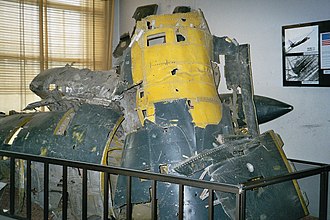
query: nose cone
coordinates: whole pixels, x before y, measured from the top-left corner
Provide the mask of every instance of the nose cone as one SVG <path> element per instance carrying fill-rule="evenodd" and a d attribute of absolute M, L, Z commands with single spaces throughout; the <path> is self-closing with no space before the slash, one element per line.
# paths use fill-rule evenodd
<path fill-rule="evenodd" d="M 275 119 L 284 115 L 288 113 L 293 110 L 293 106 L 292 106 L 288 104 L 274 99 L 262 96 L 254 96 L 254 100 L 256 108 L 257 116 L 259 124 L 265 123 Z"/>
<path fill-rule="evenodd" d="M 262 124 L 268 122 L 284 115 L 293 110 L 293 106 L 292 106 L 288 104 L 271 98 L 262 96 L 254 95 L 253 99 L 255 104 L 257 117 L 258 121 L 258 124 Z M 238 122 L 239 126 L 244 126 L 245 124 L 245 118 L 242 103 L 242 97 L 240 93 L 237 98 L 238 106 L 238 118 L 239 116 Z M 223 102 L 227 104 L 231 102 L 232 98 L 232 94 L 221 94 L 220 97 Z"/>

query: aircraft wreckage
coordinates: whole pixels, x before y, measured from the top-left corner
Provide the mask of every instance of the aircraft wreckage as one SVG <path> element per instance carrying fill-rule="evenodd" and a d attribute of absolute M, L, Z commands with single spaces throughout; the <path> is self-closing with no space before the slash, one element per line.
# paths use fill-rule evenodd
<path fill-rule="evenodd" d="M 156 15 L 157 5 L 149 5 L 138 8 L 133 17 L 137 21 L 132 36 L 123 34 L 113 55 L 118 59 L 116 67 L 108 71 L 91 71 L 87 69 L 77 69 L 69 65 L 44 71 L 37 75 L 30 85 L 30 89 L 42 99 L 28 105 L 25 109 L 33 109 L 43 106 L 49 107 L 50 112 L 20 113 L 0 118 L 0 137 L 1 149 L 38 155 L 135 169 L 224 183 L 236 184 L 288 173 L 292 171 L 283 151 L 280 137 L 271 130 L 260 135 L 258 125 L 276 118 L 292 110 L 292 106 L 270 98 L 253 95 L 249 45 L 240 45 L 234 40 L 227 37 L 212 36 L 201 10 L 192 10 L 188 7 L 177 7 L 172 14 Z M 308 213 L 298 185 L 295 180 L 248 192 L 246 218 L 251 219 L 299 219 Z M 186 186 L 184 205 L 184 219 L 204 219 L 207 215 L 207 191 Z M 177 219 L 178 203 L 176 195 L 179 189 L 177 185 L 161 183 L 158 189 L 158 219 Z M 144 209 L 150 201 L 151 181 L 134 179 L 132 187 L 133 214 L 137 220 L 145 213 Z M 121 209 L 125 206 L 126 196 L 126 186 L 125 177 L 111 176 L 111 218 L 121 218 Z M 100 178 L 98 173 L 89 172 L 88 198 L 89 202 L 88 215 L 102 215 L 102 202 Z M 68 174 L 68 195 L 72 213 L 78 216 L 81 209 L 79 194 L 81 179 L 77 170 L 72 168 Z M 214 210 L 219 219 L 233 219 L 235 215 L 235 196 L 228 193 L 215 192 L 217 199 L 215 203 L 219 208 Z M 57 167 L 53 167 L 54 174 L 50 177 L 50 209 L 55 213 L 61 198 L 61 172 L 56 172 Z M 41 204 L 43 180 L 42 169 L 36 163 L 32 170 L 32 188 L 36 190 L 32 195 L 34 202 Z M 219 66 L 219 55 L 225 55 L 225 76 L 228 89 L 233 90 L 232 94 L 217 94 L 220 77 Z M 24 171 L 20 176 L 24 182 Z"/>

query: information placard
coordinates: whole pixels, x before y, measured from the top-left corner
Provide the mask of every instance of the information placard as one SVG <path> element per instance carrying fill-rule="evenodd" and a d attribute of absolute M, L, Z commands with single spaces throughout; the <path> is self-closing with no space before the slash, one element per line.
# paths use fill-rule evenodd
<path fill-rule="evenodd" d="M 301 24 L 290 25 L 282 27 L 282 45 L 283 67 L 283 86 L 330 86 L 330 20 L 328 21 L 324 21 Z"/>

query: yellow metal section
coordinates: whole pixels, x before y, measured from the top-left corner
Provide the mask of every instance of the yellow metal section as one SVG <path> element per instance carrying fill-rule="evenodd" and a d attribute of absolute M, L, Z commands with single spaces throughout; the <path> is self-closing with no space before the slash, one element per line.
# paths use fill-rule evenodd
<path fill-rule="evenodd" d="M 74 116 L 75 114 L 74 108 L 70 108 L 63 116 L 58 123 L 54 131 L 54 135 L 64 135 L 64 133 Z"/>
<path fill-rule="evenodd" d="M 147 119 L 154 122 L 155 109 L 154 104 L 158 102 L 162 102 L 180 99 L 187 99 L 187 103 L 191 115 L 196 126 L 204 128 L 207 124 L 219 124 L 222 115 L 220 102 L 215 84 L 211 65 L 212 55 L 212 37 L 208 29 L 205 19 L 200 11 L 196 11 L 190 13 L 150 16 L 137 23 L 137 27 L 132 48 L 132 71 L 134 84 L 140 84 L 137 94 L 137 109 L 140 120 L 142 124 Z"/>
<path fill-rule="evenodd" d="M 109 134 L 108 139 L 104 148 L 103 155 L 102 153 L 101 165 L 108 165 L 108 154 L 109 154 L 113 151 L 120 151 L 120 157 L 121 159 L 122 148 L 122 144 L 116 137 L 116 135 L 115 135 L 118 129 L 122 122 L 123 122 L 124 118 L 122 115 L 117 121 L 112 130 Z M 100 176 L 100 187 L 102 195 L 104 195 L 104 173 L 101 173 Z M 111 148 L 111 143 L 115 143 L 114 144 L 115 147 Z M 113 208 L 112 206 L 110 211 L 113 213 Z"/>
<path fill-rule="evenodd" d="M 5 144 L 9 144 L 12 145 L 12 143 L 19 133 L 21 129 L 22 129 L 25 124 L 26 124 L 32 119 L 33 115 L 28 115 L 30 116 L 25 118 L 19 123 L 18 123 L 16 127 L 11 131 L 7 137 L 4 142 Z"/>
<path fill-rule="evenodd" d="M 146 28 L 148 24 L 147 22 L 149 22 L 149 26 L 152 26 L 153 28 L 168 27 L 175 27 L 173 26 L 181 27 L 187 27 L 204 29 L 208 31 L 208 28 L 202 12 L 199 10 L 187 13 L 166 14 L 149 16 L 147 17 L 137 24 L 137 29 L 141 29 Z"/>
<path fill-rule="evenodd" d="M 111 150 L 110 145 L 113 140 L 115 136 L 115 134 L 122 122 L 123 122 L 124 118 L 122 115 L 117 121 L 114 127 L 110 133 L 109 134 L 108 139 L 105 146 L 102 156 L 101 163 L 103 165 L 108 165 L 107 162 L 108 154 L 112 149 Z M 101 177 L 102 178 L 103 178 L 102 174 Z M 102 181 L 101 182 L 102 184 Z"/>

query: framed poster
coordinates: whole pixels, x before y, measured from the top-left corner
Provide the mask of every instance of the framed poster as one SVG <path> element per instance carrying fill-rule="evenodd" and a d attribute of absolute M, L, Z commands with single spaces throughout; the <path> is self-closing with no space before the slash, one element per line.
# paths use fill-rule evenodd
<path fill-rule="evenodd" d="M 328 21 L 315 22 L 309 23 L 284 26 L 282 28 L 282 41 L 283 75 L 283 86 L 311 86 L 330 87 L 330 20 Z"/>

